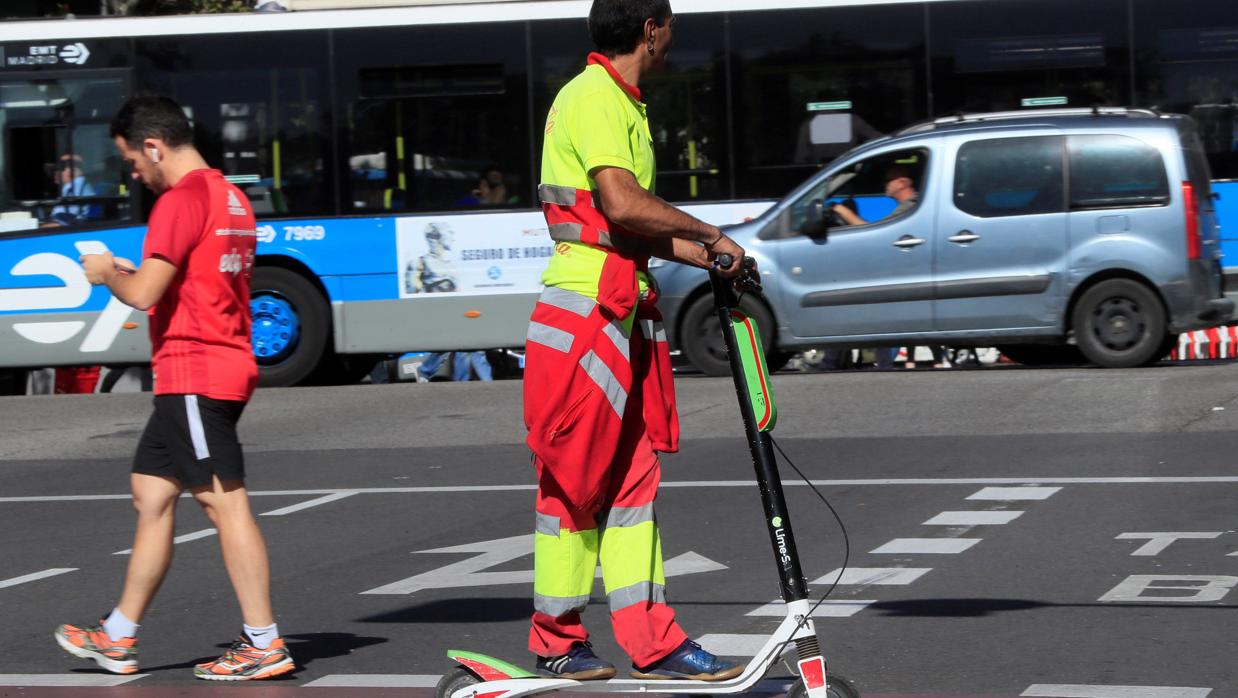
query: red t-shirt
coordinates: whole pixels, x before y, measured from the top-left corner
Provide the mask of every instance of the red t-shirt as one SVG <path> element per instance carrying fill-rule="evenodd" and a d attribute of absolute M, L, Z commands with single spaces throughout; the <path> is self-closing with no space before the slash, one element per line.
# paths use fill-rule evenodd
<path fill-rule="evenodd" d="M 248 401 L 256 386 L 258 370 L 252 348 L 249 286 L 256 246 L 256 225 L 250 204 L 242 192 L 226 180 L 217 169 L 198 169 L 186 175 L 171 189 L 161 195 L 152 212 L 144 244 L 143 259 L 156 257 L 174 265 L 178 271 L 158 303 L 148 311 L 156 394 L 195 394 L 222 400 Z"/>

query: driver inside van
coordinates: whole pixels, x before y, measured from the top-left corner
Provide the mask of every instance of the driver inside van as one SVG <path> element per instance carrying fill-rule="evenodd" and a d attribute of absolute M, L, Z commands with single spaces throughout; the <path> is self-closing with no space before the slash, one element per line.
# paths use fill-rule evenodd
<path fill-rule="evenodd" d="M 918 204 L 919 198 L 910 169 L 905 166 L 896 164 L 889 167 L 885 173 L 885 195 L 896 201 L 896 206 L 893 211 L 881 220 L 893 219 L 910 211 Z M 848 206 L 838 203 L 830 205 L 830 210 L 844 221 L 846 225 L 864 225 L 871 222 L 862 218 Z"/>

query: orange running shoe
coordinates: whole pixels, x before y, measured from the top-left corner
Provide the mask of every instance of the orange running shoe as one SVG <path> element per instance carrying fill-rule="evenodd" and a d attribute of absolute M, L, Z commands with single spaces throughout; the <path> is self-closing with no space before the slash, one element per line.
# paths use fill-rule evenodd
<path fill-rule="evenodd" d="M 66 651 L 74 656 L 92 660 L 106 671 L 117 674 L 133 674 L 138 672 L 137 649 L 137 640 L 133 637 L 127 637 L 113 642 L 102 626 L 102 619 L 98 625 L 82 627 L 64 624 L 58 627 L 54 634 L 57 643 Z"/>
<path fill-rule="evenodd" d="M 296 667 L 281 638 L 276 638 L 268 649 L 262 650 L 252 646 L 243 635 L 235 641 L 231 646 L 219 659 L 194 666 L 194 677 L 205 680 L 238 681 L 267 679 L 293 671 Z"/>

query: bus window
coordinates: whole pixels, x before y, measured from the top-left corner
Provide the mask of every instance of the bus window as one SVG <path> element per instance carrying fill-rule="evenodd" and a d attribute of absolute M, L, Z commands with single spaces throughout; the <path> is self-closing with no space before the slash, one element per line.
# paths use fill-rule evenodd
<path fill-rule="evenodd" d="M 331 152 L 326 105 L 326 34 L 317 31 L 264 35 L 260 42 L 233 34 L 146 40 L 138 43 L 139 70 L 151 89 L 176 99 L 186 110 L 194 126 L 195 144 L 207 161 L 246 193 L 257 217 L 330 214 L 335 212 L 327 163 Z"/>
<path fill-rule="evenodd" d="M 1136 66 L 1137 81 L 1141 88 L 1138 96 L 1140 105 L 1154 105 L 1165 111 L 1189 114 L 1195 119 L 1214 179 L 1238 179 L 1238 23 L 1233 14 L 1233 3 L 1228 0 L 1186 0 L 1168 5 L 1140 0 L 1134 6 L 1135 42 L 1140 49 Z"/>
<path fill-rule="evenodd" d="M 1073 0 L 1032 0 L 1002 4 L 1002 12 L 982 12 L 969 2 L 935 3 L 929 7 L 933 90 L 933 114 L 1013 110 L 1025 107 L 1063 106 L 1078 107 L 1129 105 L 1130 101 L 1128 14 L 1127 0 L 1093 0 L 1084 4 Z"/>
<path fill-rule="evenodd" d="M 29 213 L 29 226 L 75 226 L 122 220 L 128 216 L 128 194 L 120 160 L 109 136 L 109 122 L 125 95 L 123 78 L 47 78 L 35 80 L 12 80 L 0 82 L 0 211 Z"/>
<path fill-rule="evenodd" d="M 830 160 L 854 146 L 927 116 L 924 81 L 924 11 L 918 4 L 733 13 L 730 17 L 730 38 L 737 61 L 733 70 L 737 179 L 736 196 L 741 198 L 782 196 Z M 823 137 L 822 116 L 848 115 L 844 140 Z"/>
<path fill-rule="evenodd" d="M 530 178 L 529 116 L 524 25 L 511 23 L 464 26 L 348 30 L 338 32 L 335 39 L 340 103 L 344 112 L 344 210 L 359 213 L 447 211 L 485 206 L 501 208 L 529 208 L 535 205 Z M 506 192 L 495 200 L 479 193 L 481 179 L 491 179 Z"/>
<path fill-rule="evenodd" d="M 674 41 L 665 71 L 651 75 L 641 82 L 642 96 L 647 104 L 657 163 L 656 191 L 662 198 L 676 202 L 725 199 L 731 195 L 727 143 L 725 59 L 719 48 L 723 41 L 725 29 L 722 16 L 685 14 L 675 18 Z"/>

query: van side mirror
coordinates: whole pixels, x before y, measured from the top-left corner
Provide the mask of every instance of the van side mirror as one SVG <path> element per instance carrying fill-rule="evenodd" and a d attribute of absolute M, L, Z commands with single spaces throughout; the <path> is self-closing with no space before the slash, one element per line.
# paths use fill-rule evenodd
<path fill-rule="evenodd" d="M 805 218 L 800 228 L 800 233 L 815 240 L 824 240 L 828 235 L 828 225 L 826 218 L 824 203 L 820 198 L 811 202 L 807 208 Z"/>

